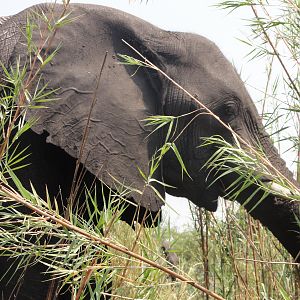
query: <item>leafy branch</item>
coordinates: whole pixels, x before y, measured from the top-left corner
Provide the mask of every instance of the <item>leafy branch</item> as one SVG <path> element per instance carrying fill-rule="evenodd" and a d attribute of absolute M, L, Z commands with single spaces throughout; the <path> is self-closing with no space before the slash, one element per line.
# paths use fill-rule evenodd
<path fill-rule="evenodd" d="M 213 292 L 206 289 L 193 280 L 189 279 L 184 276 L 177 273 L 149 259 L 129 250 L 129 249 L 121 245 L 115 243 L 110 240 L 111 239 L 99 237 L 99 233 L 96 234 L 87 228 L 81 228 L 75 225 L 71 222 L 52 212 L 44 209 L 36 205 L 43 200 L 37 199 L 37 204 L 33 204 L 32 202 L 24 198 L 16 192 L 12 190 L 8 187 L 1 185 L 0 190 L 9 200 L 26 207 L 39 216 L 42 217 L 42 221 L 47 224 L 50 222 L 56 226 L 60 226 L 69 230 L 69 234 L 75 232 L 77 241 L 79 236 L 79 238 L 83 238 L 83 243 L 86 245 L 93 245 L 97 248 L 97 245 L 101 245 L 100 251 L 104 250 L 101 246 L 105 246 L 127 255 L 140 261 L 145 263 L 150 266 L 160 270 L 198 289 L 206 293 L 215 299 L 223 300 L 223 298 Z M 68 240 L 76 240 L 71 235 Z M 34 224 L 34 222 L 30 222 L 30 224 Z M 46 230 L 42 230 L 43 232 L 47 232 Z M 72 247 L 72 243 L 70 246 Z"/>

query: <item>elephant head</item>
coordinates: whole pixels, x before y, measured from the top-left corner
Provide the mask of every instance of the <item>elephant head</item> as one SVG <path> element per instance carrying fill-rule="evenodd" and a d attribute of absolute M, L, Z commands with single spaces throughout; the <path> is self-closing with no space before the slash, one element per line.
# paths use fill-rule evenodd
<path fill-rule="evenodd" d="M 132 188 L 129 198 L 146 210 L 155 213 L 159 212 L 166 190 L 170 195 L 186 197 L 198 206 L 212 211 L 216 210 L 218 196 L 225 196 L 225 190 L 235 179 L 234 174 L 210 184 L 208 172 L 203 166 L 215 151 L 215 147 L 199 147 L 203 138 L 217 135 L 234 144 L 231 132 L 204 110 L 184 92 L 158 72 L 150 68 L 138 68 L 118 63 L 117 57 L 119 53 L 139 58 L 136 53 L 123 43 L 122 39 L 126 41 L 198 99 L 226 124 L 253 146 L 260 144 L 272 163 L 293 182 L 292 175 L 283 162 L 263 128 L 259 115 L 243 83 L 234 69 L 214 43 L 205 38 L 195 34 L 164 31 L 142 20 L 122 12 L 102 6 L 71 4 L 69 8 L 76 20 L 57 31 L 48 48 L 41 51 L 52 53 L 60 44 L 60 49 L 51 63 L 44 67 L 42 80 L 61 98 L 50 103 L 48 109 L 27 111 L 27 117 L 38 117 L 27 140 L 40 139 L 37 148 L 54 148 L 55 155 L 65 155 L 79 160 L 89 173 L 112 188 L 119 184 Z M 299 229 L 294 217 L 299 215 L 299 204 L 270 195 L 252 211 L 259 197 L 259 193 L 244 205 L 250 213 L 268 227 L 290 253 L 296 257 L 300 249 Z M 186 116 L 179 119 L 176 129 L 176 144 L 190 176 L 182 175 L 182 171 L 175 154 L 171 151 L 167 152 L 160 166 L 154 174 L 152 183 L 146 182 L 141 173 L 149 174 L 149 162 L 164 143 L 166 136 L 165 130 L 156 130 L 153 134 L 143 121 L 151 115 Z M 9 60 L 1 53 L 1 59 L 5 65 L 14 64 L 20 56 L 24 62 L 28 56 L 24 34 L 16 33 L 3 38 L 14 42 L 9 51 Z M 26 21 L 26 16 L 37 9 L 60 16 L 63 6 L 34 7 L 21 13 L 6 21 L 0 27 L 2 37 L 4 27 L 20 28 Z M 53 179 L 45 178 L 45 183 L 37 176 L 38 166 L 34 165 L 30 170 L 32 184 L 43 186 Z M 257 187 L 253 186 L 244 191 L 236 201 L 243 203 Z M 97 84 L 103 59 L 108 52 L 98 89 Z M 37 30 L 32 37 L 33 42 L 39 43 L 41 31 Z M 58 185 L 63 188 L 66 176 L 59 176 Z M 89 132 L 84 137 L 85 127 Z M 43 27 L 39 19 L 34 20 Z"/>

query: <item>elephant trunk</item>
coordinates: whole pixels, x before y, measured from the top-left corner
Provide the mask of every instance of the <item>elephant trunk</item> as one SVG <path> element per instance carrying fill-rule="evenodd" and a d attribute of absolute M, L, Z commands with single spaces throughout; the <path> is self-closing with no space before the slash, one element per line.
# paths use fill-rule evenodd
<path fill-rule="evenodd" d="M 269 136 L 266 132 L 264 128 L 259 128 L 259 131 L 257 135 L 260 144 L 264 150 L 264 153 L 267 155 L 268 159 L 275 168 L 293 184 L 298 187 L 299 187 L 299 183 L 297 183 L 293 176 L 293 173 L 286 167 L 286 163 L 280 156 L 277 150 L 273 144 Z"/>
<path fill-rule="evenodd" d="M 289 200 L 276 198 L 278 197 L 271 195 L 261 201 L 261 203 L 254 208 L 253 207 L 257 204 L 254 199 L 246 204 L 244 206 L 253 218 L 259 220 L 263 226 L 267 227 L 279 241 L 294 258 L 296 262 L 300 262 L 300 258 L 299 254 L 300 248 L 300 240 L 299 223 L 297 223 L 297 218 L 300 222 L 299 204 Z M 244 202 L 237 200 L 242 204 Z"/>
<path fill-rule="evenodd" d="M 258 199 L 262 199 L 263 191 L 256 193 L 256 197 L 253 197 L 250 201 L 246 201 L 249 197 L 249 195 L 255 193 L 257 186 L 254 186 L 245 191 L 238 197 L 237 201 L 244 206 L 251 216 L 258 220 L 273 233 L 273 234 L 294 258 L 296 262 L 300 262 L 300 206 L 298 201 L 287 199 L 281 199 L 277 196 L 273 194 L 270 194 L 257 205 Z M 293 184 L 298 187 L 299 185 L 295 180 L 291 171 L 287 168 L 285 163 L 274 146 L 270 138 L 263 128 L 259 128 L 259 132 L 258 137 L 260 145 L 262 146 L 269 160 L 273 166 Z"/>

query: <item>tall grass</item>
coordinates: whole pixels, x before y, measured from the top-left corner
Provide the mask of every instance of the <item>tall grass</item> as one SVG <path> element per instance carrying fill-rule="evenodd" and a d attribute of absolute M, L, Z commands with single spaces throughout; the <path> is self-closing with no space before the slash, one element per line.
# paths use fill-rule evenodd
<path fill-rule="evenodd" d="M 188 257 L 189 262 L 194 261 L 193 273 L 199 282 L 205 283 L 205 287 L 210 289 L 221 295 L 226 299 L 299 299 L 299 285 L 296 266 L 287 252 L 268 230 L 263 227 L 259 222 L 254 220 L 242 209 L 237 209 L 236 204 L 229 202 L 225 202 L 223 209 L 223 218 L 217 217 L 212 213 L 206 212 L 204 209 L 194 208 L 193 212 L 195 223 L 195 229 L 188 232 L 178 234 L 182 239 L 185 233 L 194 245 L 189 245 L 189 249 L 194 249 L 192 257 Z M 186 256 L 191 254 L 183 252 Z M 203 295 L 204 300 L 207 295 Z"/>
<path fill-rule="evenodd" d="M 206 288 L 211 288 L 227 299 L 299 299 L 300 288 L 299 265 L 294 263 L 289 255 L 272 235 L 242 209 L 238 209 L 236 204 L 224 201 L 222 219 L 199 208 L 192 208 L 195 222 L 195 234 L 201 254 L 198 260 L 202 270 L 201 275 Z M 249 46 L 248 58 L 252 60 L 264 58 L 266 65 L 266 80 L 265 89 L 260 92 L 262 96 L 258 103 L 265 126 L 281 154 L 288 158 L 296 177 L 299 182 L 299 101 L 300 97 L 299 88 L 299 61 L 300 5 L 299 1 L 251 1 L 222 1 L 218 6 L 231 12 L 242 8 L 248 10 L 250 19 L 246 21 L 251 30 L 252 35 L 240 40 Z M 219 167 L 227 160 L 233 160 L 245 169 L 241 173 L 241 180 L 258 182 L 256 178 L 250 176 L 253 170 L 251 165 L 257 158 L 229 145 L 217 138 L 212 138 L 208 142 L 220 144 L 224 161 L 219 161 L 216 156 L 211 158 L 212 165 Z M 298 195 L 294 198 L 299 201 Z M 225 151 L 228 155 L 224 158 Z"/>
<path fill-rule="evenodd" d="M 20 267 L 39 262 L 48 266 L 53 278 L 61 279 L 62 286 L 68 284 L 73 292 L 74 299 L 80 299 L 85 294 L 89 294 L 91 299 L 98 299 L 102 293 L 112 294 L 114 299 L 218 299 L 299 299 L 299 288 L 297 281 L 296 269 L 289 255 L 271 234 L 242 210 L 238 210 L 235 204 L 225 202 L 222 215 L 218 217 L 201 209 L 192 209 L 196 227 L 180 232 L 166 226 L 153 229 L 136 225 L 134 230 L 119 219 L 126 204 L 126 196 L 129 191 L 124 187 L 117 191 L 110 191 L 104 210 L 100 211 L 93 191 L 85 189 L 88 219 L 82 219 L 75 206 L 66 213 L 58 210 L 54 199 L 40 199 L 33 186 L 31 190 L 26 190 L 15 175 L 16 167 L 28 152 L 23 149 L 10 153 L 11 145 L 18 142 L 18 137 L 29 128 L 33 121 L 25 122 L 24 113 L 28 107 L 23 103 L 42 104 L 52 98 L 51 94 L 46 93 L 44 87 L 34 88 L 44 65 L 54 57 L 50 55 L 40 56 L 41 45 L 33 45 L 30 39 L 32 27 L 30 22 L 26 25 L 29 52 L 33 53 L 24 69 L 18 65 L 15 69 L 5 70 L 5 80 L 2 86 L 1 109 L 1 168 L 0 245 L 1 255 L 20 257 Z M 147 123 L 158 128 L 165 126 L 169 128 L 165 143 L 151 160 L 149 174 L 140 173 L 147 185 L 151 182 L 153 174 L 167 151 L 173 151 L 182 167 L 182 172 L 188 174 L 176 145 L 169 140 L 176 118 L 158 116 L 149 118 Z M 236 8 L 241 5 L 247 6 L 253 11 L 254 17 L 252 21 L 257 37 L 268 33 L 271 27 L 276 29 L 276 23 L 262 22 L 257 16 L 258 6 L 261 12 L 267 10 L 268 5 L 249 1 L 224 1 L 223 7 Z M 69 21 L 77 22 L 64 14 L 57 20 L 41 15 L 50 31 L 46 39 L 51 45 L 51 39 L 59 28 L 67 25 Z M 163 239 L 173 240 L 173 248 L 180 258 L 179 267 L 170 266 L 160 249 Z M 297 100 L 297 81 L 294 76 L 294 71 L 287 74 L 283 67 L 284 73 L 283 82 L 286 86 L 290 99 Z M 296 2 L 282 1 L 288 9 L 291 20 L 297 20 L 293 11 L 298 12 L 299 6 Z M 289 119 L 297 120 L 298 103 L 294 102 L 288 107 Z M 123 56 L 126 63 L 135 64 L 144 67 L 157 68 L 147 62 L 142 62 Z M 266 87 L 263 105 L 265 114 L 270 95 L 269 87 Z M 287 138 L 298 147 L 298 135 Z M 293 51 L 298 48 L 294 37 L 294 43 L 286 42 Z M 276 126 L 276 114 L 273 119 L 268 118 L 268 124 Z M 273 50 L 271 62 L 280 55 Z M 296 36 L 296 26 L 292 26 L 291 35 Z M 289 27 L 287 22 L 283 27 L 287 36 Z M 20 212 L 19 207 L 27 207 L 26 213 Z M 105 286 L 111 282 L 112 289 L 108 291 Z M 267 86 L 275 86 L 269 82 L 274 77 L 270 76 Z M 284 132 L 276 130 L 276 137 Z M 267 45 L 268 41 L 266 35 L 263 46 Z M 14 190 L 8 183 L 14 181 Z M 259 48 L 265 55 L 270 53 Z M 35 73 L 28 72 L 27 66 Z M 298 54 L 293 52 L 292 58 Z M 69 1 L 65 1 L 66 8 Z"/>
<path fill-rule="evenodd" d="M 76 207 L 73 193 L 71 203 L 62 212 L 57 199 L 53 199 L 47 194 L 46 199 L 41 199 L 32 184 L 31 189 L 26 189 L 14 173 L 20 168 L 26 168 L 22 161 L 30 154 L 30 149 L 19 148 L 19 141 L 23 134 L 34 124 L 35 120 L 26 118 L 26 111 L 33 109 L 47 109 L 47 102 L 55 100 L 55 91 L 49 92 L 47 84 L 42 86 L 42 70 L 57 54 L 60 50 L 49 51 L 54 37 L 60 28 L 76 21 L 67 12 L 69 1 L 64 1 L 65 8 L 57 19 L 53 14 L 35 13 L 28 19 L 23 33 L 27 39 L 28 60 L 24 61 L 17 61 L 13 68 L 2 65 L 3 75 L 1 79 L 1 141 L 0 156 L 1 166 L 0 199 L 0 248 L 1 256 L 12 257 L 10 270 L 25 270 L 35 264 L 43 264 L 54 281 L 59 282 L 59 289 L 68 287 L 72 292 L 72 299 L 82 299 L 86 294 L 91 299 L 98 299 L 105 293 L 117 298 L 134 299 L 149 299 L 167 295 L 176 285 L 179 292 L 188 284 L 195 290 L 201 290 L 217 299 L 223 299 L 202 286 L 185 273 L 175 269 L 164 258 L 161 250 L 162 236 L 159 229 L 155 231 L 137 225 L 135 231 L 120 220 L 124 208 L 128 205 L 126 197 L 130 191 L 123 186 L 104 194 L 105 204 L 103 210 L 99 209 L 95 191 L 86 188 L 82 191 L 86 199 L 85 207 L 88 217 L 83 219 L 80 212 L 82 208 Z M 166 144 L 150 163 L 153 174 L 165 151 L 173 150 L 179 159 L 181 159 L 175 144 Z M 41 32 L 43 37 L 36 45 L 32 39 L 34 29 Z M 150 176 L 141 173 L 145 180 L 145 184 L 149 184 L 152 180 L 150 171 Z M 174 282 L 169 280 L 170 276 L 179 280 Z M 109 188 L 103 186 L 103 190 Z"/>

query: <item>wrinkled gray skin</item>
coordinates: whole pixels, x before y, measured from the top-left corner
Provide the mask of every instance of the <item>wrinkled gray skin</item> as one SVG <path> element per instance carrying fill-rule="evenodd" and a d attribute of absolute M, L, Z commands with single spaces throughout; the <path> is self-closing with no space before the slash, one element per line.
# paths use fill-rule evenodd
<path fill-rule="evenodd" d="M 57 31 L 50 49 L 50 54 L 61 42 L 61 48 L 51 64 L 47 65 L 43 71 L 43 82 L 49 82 L 49 88 L 60 88 L 58 95 L 61 99 L 50 104 L 48 109 L 30 112 L 28 116 L 39 115 L 39 120 L 21 140 L 22 145 L 31 145 L 30 167 L 18 173 L 25 186 L 31 181 L 40 195 L 44 196 L 46 183 L 52 197 L 59 194 L 65 204 L 69 194 L 76 159 L 78 155 L 100 69 L 106 50 L 108 54 L 99 88 L 96 92 L 97 100 L 92 112 L 89 133 L 80 162 L 88 172 L 84 180 L 91 185 L 95 176 L 113 188 L 115 180 L 143 191 L 143 196 L 133 192 L 129 197 L 141 206 L 141 213 L 148 209 L 154 217 L 163 204 L 150 187 L 146 187 L 137 167 L 147 173 L 149 160 L 164 141 L 165 132 L 159 131 L 148 137 L 151 128 L 145 128 L 142 120 L 149 116 L 160 114 L 178 116 L 198 109 L 197 105 L 186 95 L 158 73 L 149 69 L 141 68 L 136 72 L 136 67 L 117 64 L 117 52 L 137 57 L 120 39 L 128 42 L 171 77 L 199 99 L 246 140 L 255 145 L 261 144 L 273 164 L 293 182 L 292 176 L 285 166 L 264 130 L 255 107 L 238 74 L 212 41 L 195 34 L 164 31 L 140 19 L 116 10 L 100 6 L 70 4 L 72 17 L 79 16 L 77 20 Z M 171 151 L 165 156 L 160 168 L 155 174 L 155 178 L 175 187 L 164 190 L 161 186 L 155 186 L 164 198 L 166 192 L 172 195 L 186 197 L 200 207 L 215 211 L 217 207 L 217 198 L 224 195 L 224 191 L 235 179 L 235 175 L 228 176 L 208 187 L 212 179 L 202 167 L 213 152 L 214 148 L 198 148 L 201 138 L 219 134 L 232 143 L 232 135 L 213 118 L 206 114 L 201 114 L 193 121 L 176 142 L 192 180 L 186 176 L 182 179 L 180 166 Z M 299 216 L 299 205 L 270 195 L 250 213 L 271 231 L 295 258 L 300 248 L 299 229 L 295 223 L 295 215 Z M 26 56 L 26 42 L 20 30 L 31 10 L 42 10 L 49 14 L 49 6 L 39 6 L 27 10 L 0 23 L 0 57 L 4 65 L 14 64 L 19 56 L 24 60 Z M 39 274 L 40 266 L 28 269 L 19 287 L 13 291 L 15 279 L 6 287 L 1 279 L 0 288 L 8 300 L 11 293 L 19 295 L 15 299 L 44 299 L 48 288 L 48 282 L 42 282 L 47 276 Z M 253 186 L 243 192 L 238 201 L 242 204 L 257 187 Z M 177 128 L 178 132 L 190 121 L 193 116 L 181 118 Z M 133 217 L 133 208 L 129 208 L 124 218 L 129 224 Z M 249 211 L 259 198 L 259 193 L 245 207 Z M 63 6 L 56 5 L 55 14 L 60 15 Z M 32 38 L 38 44 L 40 37 L 37 31 Z M 1 262 L 1 273 L 5 264 L 9 266 L 12 262 Z M 59 299 L 68 299 L 66 295 L 61 295 Z"/>

